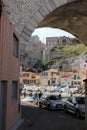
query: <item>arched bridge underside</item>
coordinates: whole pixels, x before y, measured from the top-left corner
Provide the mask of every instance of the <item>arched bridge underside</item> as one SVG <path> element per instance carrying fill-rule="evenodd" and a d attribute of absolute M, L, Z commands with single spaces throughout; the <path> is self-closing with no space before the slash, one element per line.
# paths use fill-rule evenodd
<path fill-rule="evenodd" d="M 20 37 L 20 41 L 25 43 L 29 41 L 29 35 L 30 37 L 35 28 L 40 27 L 50 27 L 59 28 L 67 31 L 71 33 L 80 39 L 83 43 L 87 45 L 87 0 L 3 0 L 3 1 L 5 4 L 5 9 L 10 17 L 11 20 Z"/>

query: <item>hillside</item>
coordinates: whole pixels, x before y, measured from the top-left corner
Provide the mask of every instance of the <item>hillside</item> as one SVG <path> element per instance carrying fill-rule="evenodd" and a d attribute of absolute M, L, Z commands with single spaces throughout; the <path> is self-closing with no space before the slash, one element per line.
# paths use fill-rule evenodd
<path fill-rule="evenodd" d="M 50 51 L 55 52 L 68 52 L 73 53 L 77 52 L 76 56 L 78 54 L 79 55 L 85 51 L 86 49 L 87 51 L 87 47 L 83 44 L 77 44 L 75 45 L 71 45 L 61 46 L 57 46 L 55 47 Z"/>
<path fill-rule="evenodd" d="M 78 56 L 79 56 L 84 52 L 87 50 L 87 47 L 83 44 L 75 44 L 77 45 L 73 45 L 59 46 L 59 45 L 51 49 L 50 54 L 52 51 L 52 54 L 56 52 L 57 54 L 57 52 L 60 53 L 68 53 L 68 55 L 64 55 L 60 57 L 56 57 L 47 62 L 46 62 L 45 66 L 48 67 L 48 66 L 53 67 L 54 64 L 57 64 L 56 68 L 57 66 L 57 68 L 61 66 L 63 66 L 63 63 L 64 65 L 66 61 L 68 58 L 68 61 L 70 61 L 69 60 L 74 59 Z M 68 67 L 67 65 L 68 68 L 70 66 L 69 62 L 68 62 L 67 63 Z"/>

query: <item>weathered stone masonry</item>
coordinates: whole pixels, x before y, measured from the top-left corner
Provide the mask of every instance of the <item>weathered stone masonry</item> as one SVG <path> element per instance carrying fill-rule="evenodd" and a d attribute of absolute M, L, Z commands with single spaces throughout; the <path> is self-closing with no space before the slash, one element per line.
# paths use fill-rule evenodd
<path fill-rule="evenodd" d="M 6 9 L 8 13 L 10 10 L 10 18 L 17 31 L 20 35 L 20 36 L 24 41 L 28 42 L 29 38 L 29 37 L 34 30 L 36 28 L 37 28 L 39 23 L 51 12 L 58 7 L 59 7 L 67 3 L 70 3 L 72 1 L 77 1 L 75 0 L 31 0 L 33 1 L 29 0 L 4 0 L 4 1 L 6 5 Z"/>

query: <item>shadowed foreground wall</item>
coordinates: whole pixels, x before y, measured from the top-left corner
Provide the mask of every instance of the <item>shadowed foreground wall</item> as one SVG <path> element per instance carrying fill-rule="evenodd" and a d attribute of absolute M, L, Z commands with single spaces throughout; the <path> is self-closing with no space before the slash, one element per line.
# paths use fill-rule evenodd
<path fill-rule="evenodd" d="M 10 22 L 6 14 L 3 12 L 0 18 L 0 130 L 4 129 L 2 127 L 2 123 L 4 122 L 6 126 L 6 130 L 9 130 L 16 122 L 19 118 L 18 107 L 18 97 L 17 100 L 13 101 L 12 96 L 12 82 L 14 81 L 19 82 L 19 58 L 15 57 L 13 54 L 13 32 L 15 33 L 11 23 Z M 3 101 L 2 96 L 2 87 L 1 83 L 4 81 L 8 82 L 7 83 L 7 95 L 6 100 L 4 99 L 6 101 Z M 7 119 L 3 120 L 4 116 L 2 116 L 2 113 L 6 113 L 5 118 Z M 5 104 L 6 108 L 4 112 L 2 112 L 4 107 L 3 108 L 5 102 Z M 18 87 L 17 89 L 17 95 L 18 93 Z"/>

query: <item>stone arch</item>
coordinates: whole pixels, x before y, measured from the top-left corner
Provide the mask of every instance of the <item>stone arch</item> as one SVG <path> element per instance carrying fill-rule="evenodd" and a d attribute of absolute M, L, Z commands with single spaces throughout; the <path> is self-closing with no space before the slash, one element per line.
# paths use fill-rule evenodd
<path fill-rule="evenodd" d="M 5 8 L 7 12 L 10 17 L 13 24 L 15 28 L 19 34 L 21 41 L 27 43 L 29 39 L 29 37 L 34 30 L 35 28 L 40 27 L 46 26 L 59 28 L 65 30 L 74 34 L 80 38 L 86 45 L 87 40 L 86 39 L 87 30 L 86 32 L 87 19 L 87 15 L 86 13 L 87 11 L 86 6 L 87 8 L 87 4 L 86 0 L 35 0 L 37 1 L 31 0 L 33 1 L 29 0 L 12 0 L 2 0 L 5 4 Z M 78 17 L 74 17 L 69 19 L 70 15 L 69 14 L 68 18 L 66 17 L 69 21 L 68 20 L 68 27 L 65 25 L 64 27 L 64 24 L 67 24 L 67 23 L 63 22 L 63 25 L 63 26 L 59 25 L 60 26 L 55 26 L 52 24 L 52 20 L 50 21 L 51 23 L 50 25 L 47 21 L 47 24 L 41 24 L 39 23 L 43 23 L 44 19 L 47 20 L 48 20 L 47 17 L 53 17 L 49 14 L 55 13 L 55 9 L 62 10 L 61 8 L 63 7 L 63 11 L 59 11 L 60 15 L 62 13 L 64 17 L 64 15 L 70 4 L 72 8 L 72 11 L 77 13 L 78 15 Z M 59 22 L 57 23 L 59 24 L 62 22 L 60 21 L 62 20 L 58 19 Z M 80 29 L 80 28 L 82 25 L 84 30 Z M 79 5 L 78 9 L 76 9 L 77 4 Z M 76 7 L 74 10 L 73 6 L 75 6 Z M 83 33 L 79 33 L 83 31 L 85 32 Z M 63 17 L 60 18 L 63 20 Z M 71 24 L 73 23 L 74 25 Z M 80 10 L 79 8 L 80 6 Z M 76 27 L 77 25 L 77 29 Z M 64 11 L 64 14 L 63 13 Z M 86 26 L 83 26 L 84 25 Z"/>
<path fill-rule="evenodd" d="M 77 37 L 79 39 L 86 45 L 87 45 L 87 28 L 86 30 L 87 26 L 87 1 L 85 0 L 81 1 L 81 0 L 77 1 L 74 1 L 66 4 L 56 9 L 46 17 L 45 18 L 38 26 L 41 27 L 49 25 L 50 26 L 56 28 L 54 27 L 59 28 L 65 30 L 71 33 Z"/>
<path fill-rule="evenodd" d="M 75 0 L 61 0 L 63 1 L 59 0 L 50 0 L 46 1 L 43 5 L 44 6 L 39 7 L 39 8 L 30 18 L 25 25 L 23 30 L 22 31 L 20 35 L 20 37 L 26 41 L 27 43 L 29 39 L 29 37 L 34 30 L 36 28 L 37 28 L 39 23 L 43 21 L 44 18 L 57 8 L 58 8 L 68 3 L 70 3 L 74 1 L 77 1 Z"/>
<path fill-rule="evenodd" d="M 73 2 L 76 9 L 77 3 L 78 5 L 78 10 L 71 8 L 74 9 L 72 10 L 78 14 L 78 17 L 74 17 L 69 19 L 70 15 L 69 14 L 68 18 L 66 17 L 68 20 L 68 26 L 64 25 L 65 24 L 67 24 L 67 21 L 63 23 L 63 26 L 59 25 L 59 26 L 56 25 L 55 27 L 58 28 L 65 30 L 74 34 L 86 44 L 87 40 L 86 36 L 87 36 L 86 26 L 87 24 L 87 8 L 86 10 L 87 5 L 87 1 L 85 0 L 35 0 L 37 1 L 31 0 L 33 1 L 29 0 L 2 0 L 5 4 L 5 9 L 7 12 L 16 30 L 19 34 L 21 40 L 19 40 L 26 43 L 27 41 L 28 43 L 29 37 L 34 30 L 35 28 L 39 27 L 48 26 L 49 24 L 49 27 L 53 27 L 55 26 L 52 24 L 52 20 L 50 21 L 51 23 L 50 25 L 48 21 L 47 24 L 41 24 L 39 23 L 43 23 L 44 19 L 46 20 L 49 20 L 49 16 L 52 12 L 55 13 L 55 11 L 58 7 L 58 10 L 62 10 L 59 8 L 65 7 L 63 11 L 63 12 L 59 11 L 61 13 L 64 15 L 69 5 L 70 3 L 72 8 L 73 5 Z M 59 24 L 62 22 L 60 21 L 62 20 L 58 19 L 59 22 L 57 23 Z M 63 20 L 63 16 L 61 19 Z M 80 10 L 79 8 L 80 6 Z M 51 15 L 50 17 L 52 17 Z M 73 26 L 72 24 L 73 22 Z M 47 18 L 48 16 L 48 19 Z M 63 13 L 64 12 L 64 14 Z"/>

